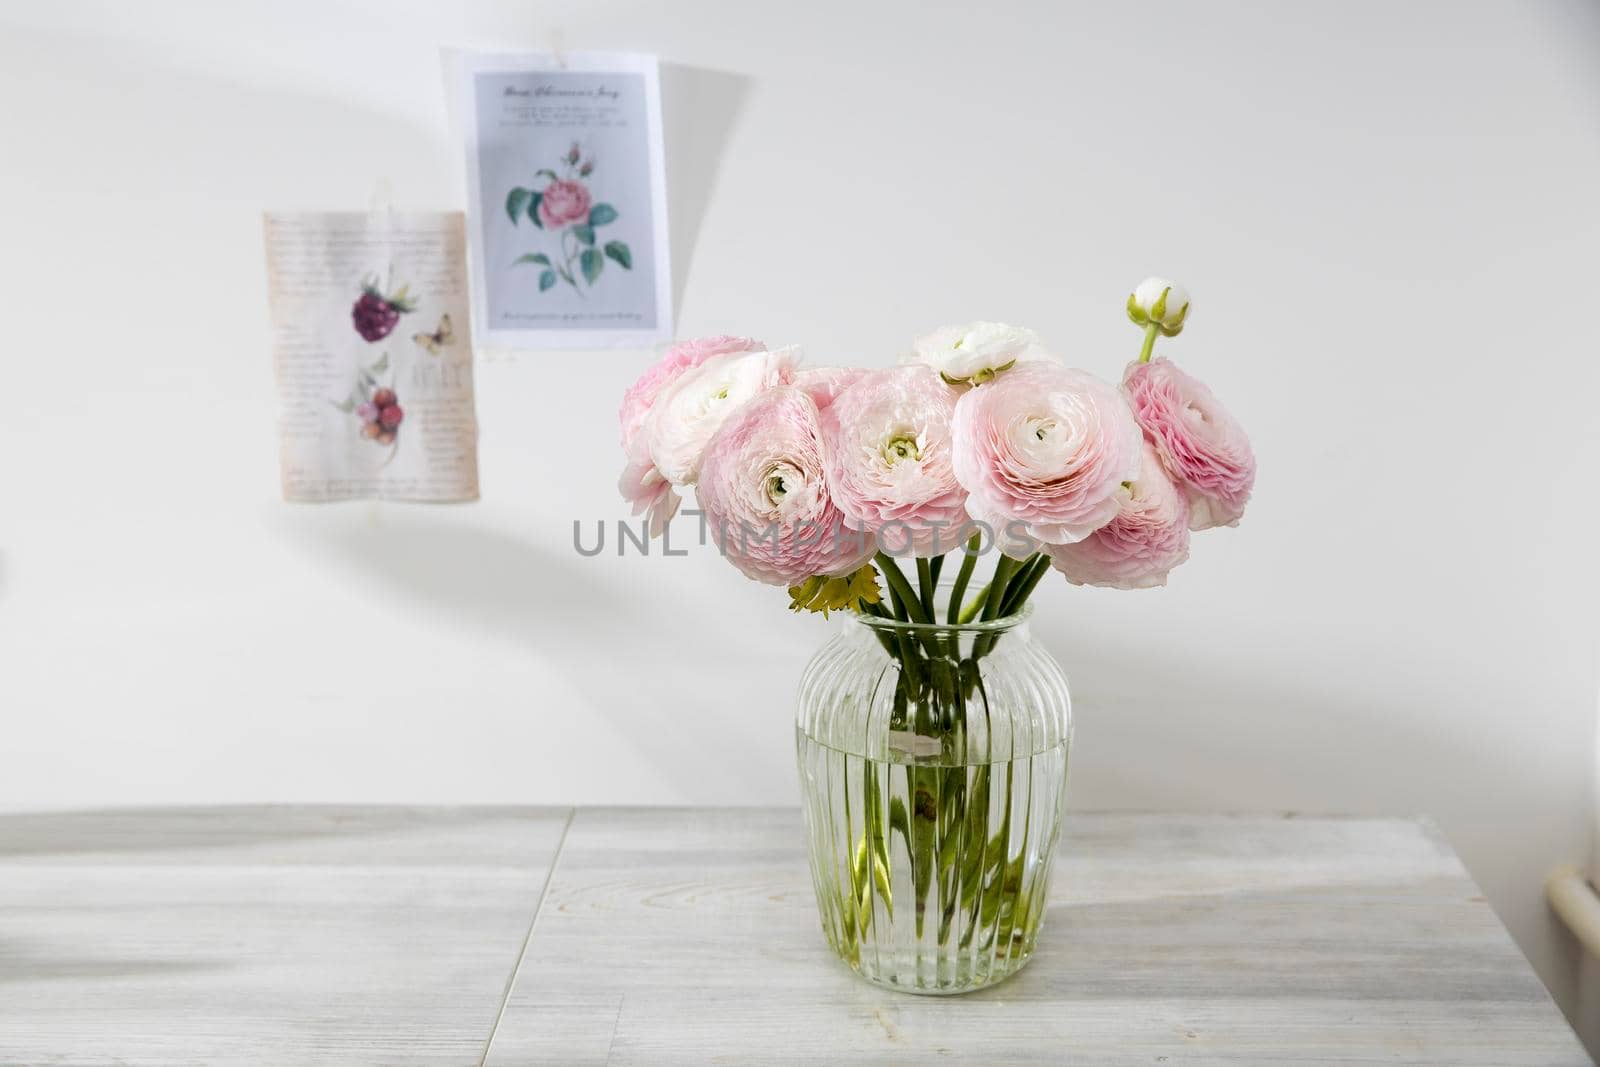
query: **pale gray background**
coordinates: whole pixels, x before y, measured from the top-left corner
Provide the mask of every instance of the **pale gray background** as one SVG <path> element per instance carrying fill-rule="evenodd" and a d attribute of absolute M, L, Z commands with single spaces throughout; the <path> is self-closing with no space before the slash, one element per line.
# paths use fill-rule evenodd
<path fill-rule="evenodd" d="M 547 353 L 479 368 L 483 503 L 471 507 L 287 507 L 279 503 L 259 210 L 364 206 L 377 179 L 393 182 L 400 206 L 457 207 L 464 187 L 438 78 L 438 46 L 651 50 L 663 56 L 673 240 L 683 335 L 730 329 L 807 345 L 815 361 L 887 362 L 922 328 L 982 316 L 1033 325 L 1072 361 L 1109 376 L 1137 349 L 1121 307 L 1130 286 L 1157 270 L 1189 281 L 1197 298 L 1189 330 L 1165 348 L 1213 386 L 1253 432 L 1263 475 L 1244 527 L 1203 536 L 1168 590 L 1137 594 L 1046 588 L 1037 628 L 1070 668 L 1080 719 L 1071 801 L 1078 807 L 1433 812 L 1566 1009 L 1579 1005 L 1578 957 L 1539 899 L 1546 868 L 1590 854 L 1596 715 L 1596 251 L 1600 230 L 1600 16 L 1588 3 L 1375 3 L 918 4 L 484 0 L 450 5 L 31 4 L 0 14 L 5 243 L 0 262 L 8 335 L 0 401 L 0 806 L 22 807 L 235 800 L 793 802 L 792 686 L 826 625 L 786 615 L 783 593 L 745 582 L 717 557 L 579 560 L 571 549 L 571 519 L 616 515 L 616 401 L 649 353 Z"/>

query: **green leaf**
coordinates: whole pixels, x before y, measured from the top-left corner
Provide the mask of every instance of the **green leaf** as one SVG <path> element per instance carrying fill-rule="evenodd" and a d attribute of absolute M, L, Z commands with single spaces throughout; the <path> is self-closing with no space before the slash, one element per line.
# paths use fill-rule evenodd
<path fill-rule="evenodd" d="M 340 411 L 347 414 L 352 413 L 356 405 L 353 399 L 346 399 L 344 402 L 335 403 L 330 401 L 330 404 Z"/>
<path fill-rule="evenodd" d="M 604 245 L 604 254 L 619 263 L 624 269 L 631 270 L 632 264 L 631 251 L 626 243 L 618 241 L 610 241 Z"/>
<path fill-rule="evenodd" d="M 538 209 L 543 196 L 542 192 L 533 192 L 527 207 L 526 212 L 530 220 L 537 226 L 543 230 L 544 226 L 538 214 Z"/>
<path fill-rule="evenodd" d="M 577 224 L 572 227 L 572 231 L 579 241 L 583 244 L 592 246 L 595 241 L 595 235 L 592 227 L 584 224 Z"/>
<path fill-rule="evenodd" d="M 589 226 L 601 226 L 615 221 L 618 216 L 617 211 L 609 203 L 601 203 L 593 206 L 589 215 Z"/>
<path fill-rule="evenodd" d="M 534 263 L 549 266 L 550 262 L 548 256 L 542 253 L 530 253 L 519 257 L 515 260 L 513 265 L 525 263 Z"/>
<path fill-rule="evenodd" d="M 539 280 L 539 286 L 540 292 L 544 292 L 554 286 L 557 280 L 555 272 L 549 269 L 545 269 L 541 274 Z"/>
<path fill-rule="evenodd" d="M 535 172 L 535 177 L 546 176 L 552 181 L 558 180 L 558 176 L 553 170 L 547 169 L 541 169 Z"/>
<path fill-rule="evenodd" d="M 583 275 L 588 282 L 592 285 L 601 273 L 604 263 L 604 257 L 601 252 L 593 248 L 583 250 L 580 261 Z"/>
<path fill-rule="evenodd" d="M 531 190 L 517 186 L 509 192 L 506 202 L 506 211 L 513 224 L 517 223 L 521 214 L 525 211 L 529 199 L 534 195 Z"/>
<path fill-rule="evenodd" d="M 378 361 L 375 362 L 369 369 L 369 373 L 375 375 L 383 372 L 388 369 L 389 363 L 388 351 L 385 351 Z"/>

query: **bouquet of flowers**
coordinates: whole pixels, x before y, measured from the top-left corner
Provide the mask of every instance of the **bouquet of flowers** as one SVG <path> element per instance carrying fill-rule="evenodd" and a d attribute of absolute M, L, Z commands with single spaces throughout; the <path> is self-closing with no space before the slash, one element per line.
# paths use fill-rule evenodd
<path fill-rule="evenodd" d="M 682 489 L 693 486 L 708 529 L 724 556 L 751 579 L 788 588 L 794 610 L 849 610 L 925 623 L 988 619 L 1017 612 L 1052 568 L 1072 583 L 1129 589 L 1164 585 L 1170 571 L 1188 558 L 1191 533 L 1238 523 L 1252 492 L 1257 463 L 1244 431 L 1206 386 L 1165 358 L 1152 358 L 1155 339 L 1179 335 L 1191 309 L 1187 291 L 1175 282 L 1151 277 L 1130 294 L 1126 313 L 1145 334 L 1142 349 L 1117 386 L 1062 364 L 1030 330 L 987 322 L 934 330 L 892 369 L 801 368 L 794 348 L 772 348 L 748 338 L 720 336 L 677 343 L 626 392 L 619 415 L 626 463 L 618 488 L 657 536 L 679 508 Z M 999 549 L 990 580 L 967 598 L 978 557 Z M 947 557 L 959 549 L 961 558 L 945 604 L 935 602 Z"/>
<path fill-rule="evenodd" d="M 627 459 L 619 488 L 654 535 L 661 532 L 692 485 L 705 527 L 728 560 L 758 582 L 787 587 L 793 610 L 852 612 L 856 621 L 814 656 L 800 684 L 796 752 L 824 933 L 841 957 L 867 979 L 893 988 L 945 993 L 976 989 L 1016 973 L 1035 947 L 1064 806 L 1071 719 L 1065 676 L 1022 626 L 1025 602 L 1052 569 L 1072 583 L 1131 589 L 1158 586 L 1188 557 L 1192 532 L 1238 523 L 1252 491 L 1257 466 L 1245 433 L 1205 386 L 1152 350 L 1157 339 L 1181 333 L 1191 305 L 1181 285 L 1153 277 L 1131 294 L 1126 310 L 1145 340 L 1117 386 L 1060 363 L 1031 331 L 990 322 L 939 329 L 918 340 L 899 365 L 886 369 L 800 368 L 794 352 L 738 337 L 713 337 L 675 345 L 626 392 L 619 416 Z M 971 593 L 978 559 L 996 554 L 989 580 Z M 954 581 L 941 582 L 954 551 Z"/>

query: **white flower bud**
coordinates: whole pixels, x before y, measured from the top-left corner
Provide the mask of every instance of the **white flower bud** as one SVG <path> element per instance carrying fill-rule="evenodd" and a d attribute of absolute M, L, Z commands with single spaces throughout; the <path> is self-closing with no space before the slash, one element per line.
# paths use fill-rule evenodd
<path fill-rule="evenodd" d="M 1190 304 L 1189 294 L 1183 286 L 1168 279 L 1151 277 L 1140 283 L 1128 299 L 1127 310 L 1130 319 L 1137 325 L 1144 327 L 1154 323 L 1159 327 L 1161 333 L 1167 336 L 1176 336 L 1183 327 Z"/>

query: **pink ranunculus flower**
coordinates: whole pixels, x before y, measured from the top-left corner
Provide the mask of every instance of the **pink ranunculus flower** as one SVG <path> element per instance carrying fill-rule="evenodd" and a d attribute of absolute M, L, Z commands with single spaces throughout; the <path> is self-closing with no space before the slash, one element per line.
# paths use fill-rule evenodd
<path fill-rule="evenodd" d="M 592 204 L 591 194 L 582 182 L 556 178 L 543 190 L 537 210 L 542 224 L 547 228 L 554 229 L 568 224 L 587 221 Z"/>
<path fill-rule="evenodd" d="M 628 452 L 644 424 L 649 412 L 661 390 L 687 371 L 715 356 L 731 353 L 766 350 L 762 342 L 746 337 L 718 335 L 682 341 L 673 345 L 633 383 L 625 393 L 619 413 L 623 447 Z"/>
<path fill-rule="evenodd" d="M 1020 363 L 1056 360 L 1043 346 L 1037 334 L 1030 330 L 1001 323 L 981 321 L 963 325 L 941 327 L 917 339 L 910 353 L 901 358 L 901 362 L 931 366 L 950 385 L 960 387 L 983 384 Z"/>
<path fill-rule="evenodd" d="M 655 467 L 642 436 L 645 423 L 660 392 L 688 371 L 716 356 L 765 349 L 763 344 L 748 337 L 713 336 L 683 341 L 670 347 L 662 357 L 642 374 L 625 393 L 619 413 L 622 441 L 626 462 L 618 484 L 621 495 L 632 507 L 633 515 L 647 515 L 650 537 L 659 536 L 678 509 L 680 497 L 671 484 Z"/>
<path fill-rule="evenodd" d="M 830 451 L 829 488 L 850 529 L 870 532 L 890 554 L 941 555 L 960 545 L 963 535 L 966 493 L 957 482 L 953 467 L 951 424 L 958 397 L 930 366 L 908 365 L 869 373 L 843 391 L 823 416 Z"/>
<path fill-rule="evenodd" d="M 618 482 L 618 489 L 625 501 L 632 505 L 632 515 L 646 515 L 649 536 L 653 538 L 661 535 L 677 511 L 682 499 L 672 485 L 656 468 L 641 448 L 630 452 Z"/>
<path fill-rule="evenodd" d="M 805 391 L 813 400 L 821 411 L 826 411 L 841 392 L 868 373 L 865 369 L 848 367 L 820 367 L 800 370 L 795 375 L 793 384 Z"/>
<path fill-rule="evenodd" d="M 674 486 L 695 484 L 706 446 L 723 422 L 746 401 L 774 386 L 792 381 L 798 349 L 781 349 L 777 351 L 733 352 L 714 356 L 681 374 L 661 389 L 649 413 L 638 441 L 658 472 Z"/>
<path fill-rule="evenodd" d="M 954 468 L 957 480 L 969 494 L 966 505 L 970 517 L 987 525 L 1003 545 L 1029 539 L 1049 545 L 1079 541 L 1114 518 L 1119 510 L 1118 489 L 1139 475 L 1143 438 L 1124 398 L 1114 387 L 1085 372 L 1045 362 L 1022 363 L 992 381 L 960 395 L 953 418 Z"/>
<path fill-rule="evenodd" d="M 1146 441 L 1142 470 L 1129 486 L 1119 490 L 1119 511 L 1111 521 L 1079 542 L 1047 547 L 1054 566 L 1073 584 L 1128 589 L 1148 588 L 1165 585 L 1169 571 L 1188 559 L 1190 536 L 1188 527 L 1190 508 L 1184 495 L 1167 474 L 1153 446 Z"/>
<path fill-rule="evenodd" d="M 1183 490 L 1190 504 L 1189 529 L 1197 531 L 1225 525 L 1236 526 L 1250 497 L 1256 475 L 1256 459 L 1244 430 L 1206 386 L 1163 357 L 1144 363 L 1134 362 L 1126 370 L 1122 385 L 1137 420 L 1155 447 L 1165 468 Z"/>
<path fill-rule="evenodd" d="M 790 587 L 818 575 L 837 577 L 853 574 L 876 552 L 872 536 L 849 530 L 827 489 L 827 447 L 817 406 L 807 393 L 796 386 L 775 386 L 746 402 L 723 423 L 706 450 L 696 491 L 707 527 L 724 555 L 747 576 L 767 584 Z"/>

